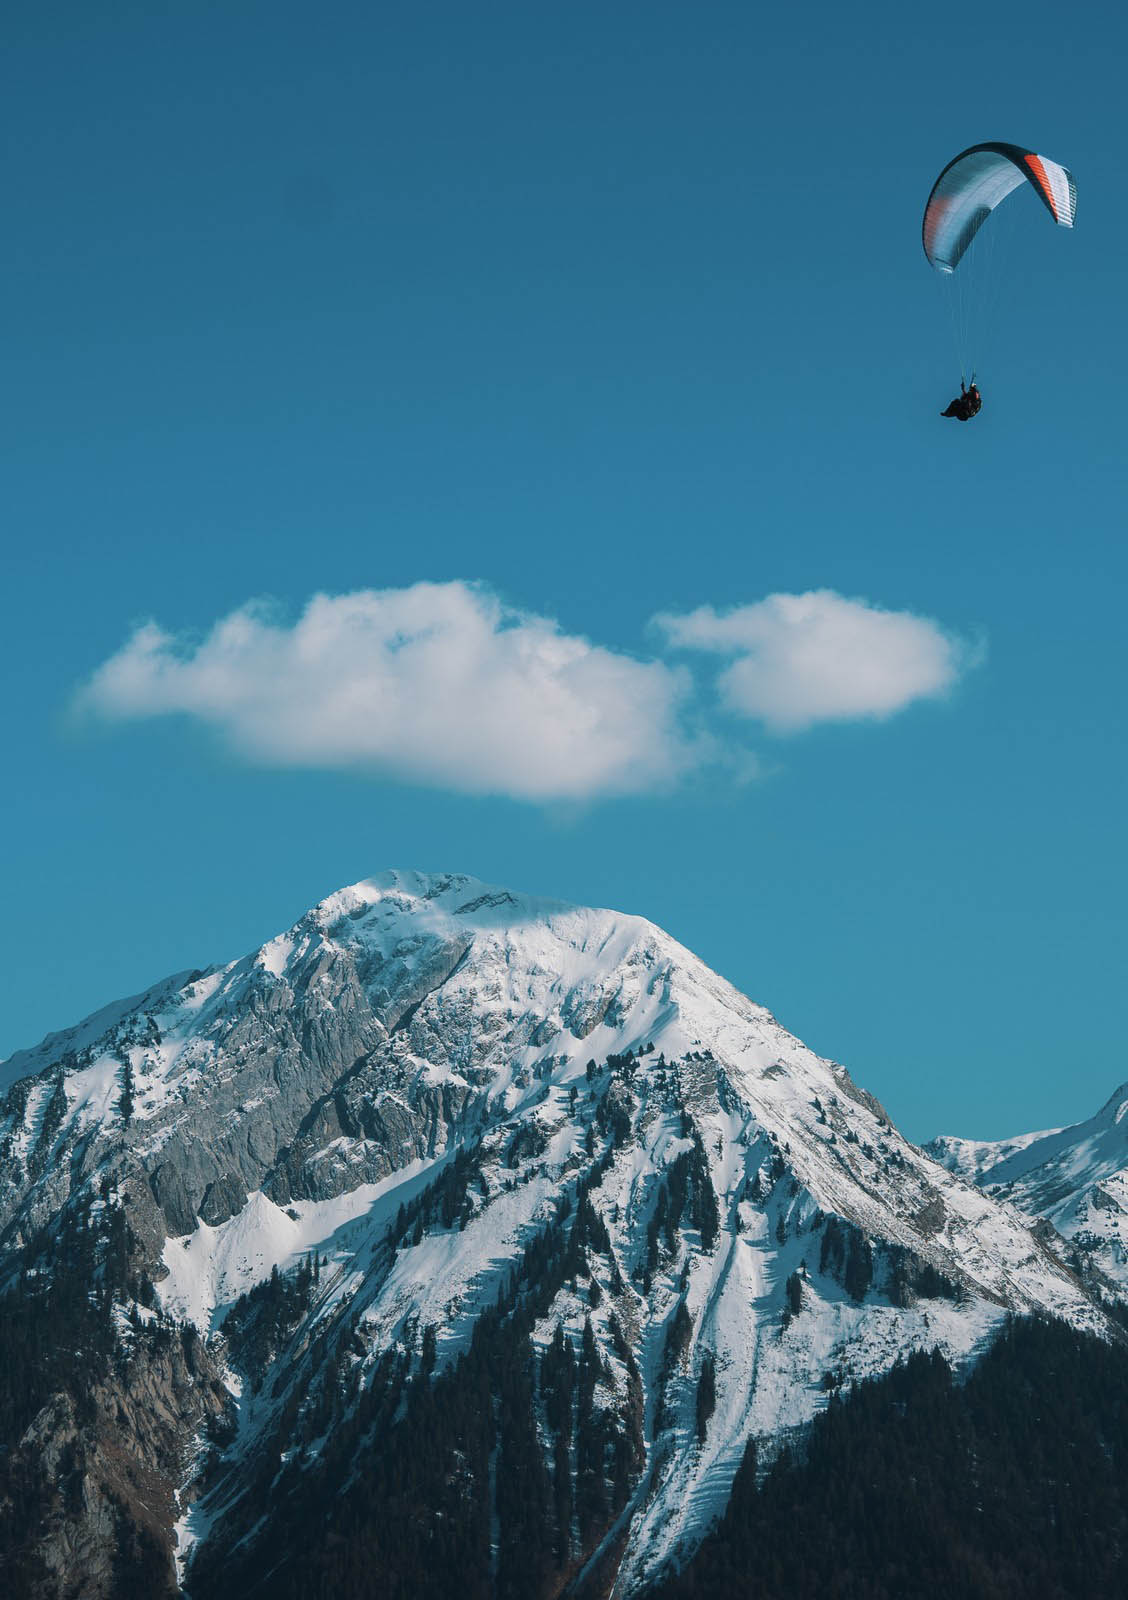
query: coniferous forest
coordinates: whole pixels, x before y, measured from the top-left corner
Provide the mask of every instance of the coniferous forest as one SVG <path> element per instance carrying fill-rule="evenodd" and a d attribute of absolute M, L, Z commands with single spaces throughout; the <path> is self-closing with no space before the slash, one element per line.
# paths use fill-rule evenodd
<path fill-rule="evenodd" d="M 832 1401 L 804 1440 L 762 1470 L 753 1445 L 746 1452 L 725 1517 L 681 1573 L 652 1589 L 646 1600 L 958 1600 L 1086 1600 L 1128 1595 L 1128 1351 L 1047 1320 L 1013 1320 L 962 1384 L 938 1354 L 924 1354 Z"/>

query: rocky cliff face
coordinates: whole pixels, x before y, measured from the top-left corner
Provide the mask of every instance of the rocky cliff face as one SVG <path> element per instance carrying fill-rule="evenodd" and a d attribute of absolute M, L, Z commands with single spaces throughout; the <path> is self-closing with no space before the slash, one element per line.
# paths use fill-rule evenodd
<path fill-rule="evenodd" d="M 185 1440 L 205 1437 L 211 1427 L 220 1438 L 230 1398 L 207 1352 L 196 1343 L 187 1346 L 180 1333 L 168 1330 L 163 1340 L 123 1332 L 119 1360 L 76 1399 L 70 1384 L 61 1384 L 22 1433 L 4 1466 L 7 1497 L 3 1567 L 9 1569 L 9 1595 L 81 1594 L 85 1600 L 116 1600 L 135 1592 L 155 1596 L 175 1594 L 174 1529 L 186 1464 Z M 37 1513 L 33 1521 L 20 1523 L 19 1506 L 33 1496 Z"/>
<path fill-rule="evenodd" d="M 180 975 L 0 1066 L 0 1222 L 9 1270 L 33 1268 L 38 1243 L 96 1188 L 128 1220 L 129 1274 L 153 1281 L 155 1315 L 197 1328 L 205 1361 L 224 1365 L 235 1432 L 206 1447 L 206 1475 L 178 1516 L 177 1552 L 193 1597 L 252 1591 L 269 1570 L 274 1595 L 293 1571 L 311 1593 L 309 1538 L 290 1538 L 314 1516 L 329 1548 L 357 1553 L 372 1536 L 389 1571 L 423 1562 L 411 1519 L 440 1517 L 451 1560 L 486 1593 L 558 1593 L 569 1582 L 627 1594 L 691 1549 L 723 1506 L 748 1438 L 775 1441 L 810 1419 L 834 1389 L 934 1345 L 956 1362 L 971 1360 L 1009 1310 L 1039 1309 L 1100 1330 L 1103 1314 L 1063 1259 L 1060 1241 L 909 1144 L 843 1068 L 819 1058 L 664 933 L 639 918 L 523 898 L 462 878 L 393 873 L 343 889 L 252 955 L 225 968 Z M 172 1429 L 186 1463 L 200 1445 L 202 1413 L 177 1401 Z M 393 1516 L 388 1485 L 419 1480 L 410 1515 Z M 525 1549 L 526 1589 L 509 1576 L 510 1547 Z M 442 1393 L 441 1420 L 419 1420 Z"/>

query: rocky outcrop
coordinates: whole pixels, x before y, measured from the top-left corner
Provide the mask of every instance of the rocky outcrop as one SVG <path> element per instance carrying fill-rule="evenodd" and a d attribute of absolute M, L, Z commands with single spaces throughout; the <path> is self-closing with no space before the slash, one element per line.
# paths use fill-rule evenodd
<path fill-rule="evenodd" d="M 212 1227 L 218 1226 L 239 1212 L 247 1201 L 247 1191 L 242 1179 L 236 1174 L 228 1174 L 223 1178 L 210 1183 L 204 1193 L 199 1212 L 200 1219 Z"/>
<path fill-rule="evenodd" d="M 197 1226 L 197 1213 L 190 1200 L 181 1170 L 175 1163 L 164 1161 L 151 1173 L 149 1181 L 153 1194 L 166 1220 L 169 1234 L 179 1236 L 190 1234 Z"/>
<path fill-rule="evenodd" d="M 176 1596 L 173 1525 L 179 1513 L 178 1492 L 187 1473 L 194 1440 L 222 1418 L 231 1403 L 213 1357 L 195 1333 L 153 1323 L 127 1332 L 121 1359 L 112 1372 L 87 1390 L 62 1389 L 44 1406 L 8 1453 L 0 1486 L 0 1590 L 16 1600 L 58 1600 L 59 1596 L 80 1596 L 82 1600 L 122 1600 L 126 1595 Z"/>

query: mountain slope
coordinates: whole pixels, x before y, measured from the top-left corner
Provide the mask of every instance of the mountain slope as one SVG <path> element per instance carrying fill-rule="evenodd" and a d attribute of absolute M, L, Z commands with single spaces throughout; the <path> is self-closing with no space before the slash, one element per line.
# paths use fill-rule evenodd
<path fill-rule="evenodd" d="M 630 1590 L 691 1549 L 723 1508 L 749 1436 L 775 1441 L 813 1417 L 833 1390 L 934 1345 L 957 1364 L 981 1349 L 1008 1310 L 1043 1310 L 1098 1331 L 1104 1319 L 1079 1282 L 1020 1216 L 912 1147 L 843 1068 L 820 1058 L 663 932 L 640 918 L 525 898 L 457 876 L 388 873 L 338 892 L 252 955 L 222 968 L 178 976 L 0 1066 L 8 1091 L 0 1133 L 0 1228 L 11 1261 L 95 1186 L 127 1214 L 137 1270 L 154 1278 L 162 1315 L 191 1320 L 228 1364 L 230 1434 L 206 1450 L 206 1474 L 185 1493 L 179 1556 L 193 1549 L 192 1595 L 253 1592 L 265 1549 L 286 1547 L 281 1502 L 339 1510 L 401 1483 L 419 1466 L 382 1456 L 442 1384 L 454 1417 L 467 1384 L 518 1397 L 450 1441 L 494 1532 L 484 1546 L 454 1539 L 468 1584 L 477 1561 L 485 1592 L 503 1592 L 507 1539 L 545 1547 L 544 1594 L 571 1580 Z M 512 1458 L 544 1486 L 543 1507 L 518 1535 L 498 1464 Z M 450 1472 L 437 1466 L 428 1493 L 441 1494 Z"/>

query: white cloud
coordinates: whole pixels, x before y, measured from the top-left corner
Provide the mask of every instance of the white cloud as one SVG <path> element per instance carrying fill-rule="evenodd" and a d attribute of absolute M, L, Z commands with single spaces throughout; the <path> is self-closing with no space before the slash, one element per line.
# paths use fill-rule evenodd
<path fill-rule="evenodd" d="M 202 640 L 188 642 L 148 622 L 97 670 L 78 698 L 82 707 L 114 720 L 182 713 L 212 725 L 247 759 L 268 765 L 374 769 L 393 777 L 475 793 L 502 793 L 529 800 L 580 800 L 598 795 L 638 792 L 672 781 L 696 761 L 695 749 L 681 732 L 679 710 L 690 684 L 686 670 L 626 656 L 564 633 L 548 618 L 507 608 L 485 589 L 457 582 L 313 598 L 292 624 L 262 603 L 246 605 L 218 622 Z"/>
<path fill-rule="evenodd" d="M 711 764 L 739 782 L 761 771 L 754 752 L 700 726 L 714 720 L 695 697 L 688 667 L 633 657 L 563 632 L 552 619 L 507 607 L 484 586 L 450 582 L 312 598 L 295 622 L 264 602 L 251 602 L 218 621 L 203 638 L 188 639 L 147 622 L 99 668 L 77 696 L 80 709 L 114 721 L 182 714 L 214 727 L 243 758 L 263 765 L 368 770 L 396 779 L 478 794 L 502 794 L 539 803 L 652 791 Z M 717 678 L 723 705 L 779 733 L 795 733 L 822 721 L 887 718 L 918 699 L 943 695 L 976 659 L 976 650 L 926 617 L 886 610 L 824 590 L 800 595 L 778 594 L 722 613 L 711 607 L 652 619 L 670 647 L 730 658 Z"/>
<path fill-rule="evenodd" d="M 662 614 L 653 620 L 673 646 L 735 657 L 718 679 L 723 699 L 731 710 L 759 720 L 777 733 L 799 732 L 819 722 L 888 717 L 916 700 L 943 696 L 977 657 L 976 650 L 929 619 L 906 612 L 888 611 L 825 589 L 801 594 L 774 594 L 758 602 L 722 612 L 706 606 L 684 615 Z"/>

